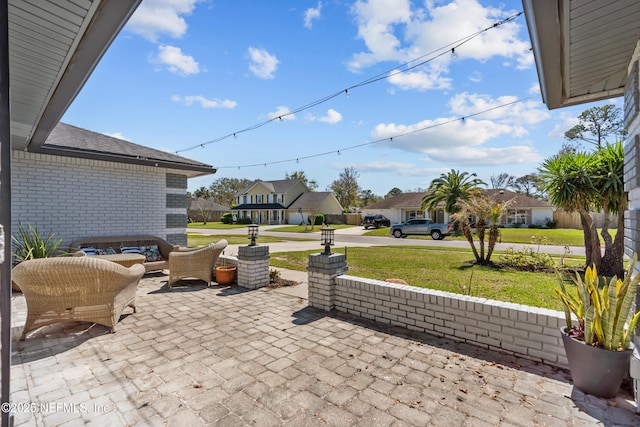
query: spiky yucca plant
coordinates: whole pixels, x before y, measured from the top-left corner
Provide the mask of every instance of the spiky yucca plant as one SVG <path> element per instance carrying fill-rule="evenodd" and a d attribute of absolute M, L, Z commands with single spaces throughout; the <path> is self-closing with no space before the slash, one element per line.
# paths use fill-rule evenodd
<path fill-rule="evenodd" d="M 582 339 L 589 345 L 605 348 L 609 350 L 628 350 L 636 324 L 640 318 L 640 311 L 635 312 L 625 327 L 640 280 L 640 275 L 632 275 L 637 258 L 635 254 L 624 280 L 619 279 L 615 276 L 607 283 L 606 278 L 602 277 L 603 287 L 599 287 L 600 279 L 597 274 L 595 266 L 587 268 L 583 279 L 578 273 L 573 280 L 576 287 L 577 296 L 567 292 L 562 276 L 558 273 L 560 288 L 555 290 L 561 299 L 564 305 L 568 333 L 577 338 Z M 571 318 L 571 312 L 578 318 L 579 326 L 573 326 Z"/>
<path fill-rule="evenodd" d="M 25 227 L 22 223 L 19 223 L 18 232 L 18 236 L 12 236 L 15 250 L 12 254 L 17 261 L 24 261 L 37 258 L 46 258 L 61 255 L 62 251 L 59 249 L 62 239 L 56 238 L 53 233 L 49 233 L 47 237 L 43 238 L 35 226 L 29 224 Z"/>

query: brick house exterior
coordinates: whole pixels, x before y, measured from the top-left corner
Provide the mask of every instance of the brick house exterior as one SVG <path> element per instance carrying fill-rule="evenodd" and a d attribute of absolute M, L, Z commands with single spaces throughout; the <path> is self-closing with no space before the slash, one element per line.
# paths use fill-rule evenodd
<path fill-rule="evenodd" d="M 68 155 L 36 153 L 14 150 L 12 154 L 12 228 L 17 231 L 19 222 L 36 226 L 45 235 L 52 232 L 65 243 L 86 236 L 138 234 L 154 234 L 175 244 L 186 245 L 187 205 L 187 178 L 216 172 L 210 166 L 146 147 L 60 123 L 51 134 L 43 148 L 62 153 L 63 143 Z M 102 150 L 103 157 L 93 155 L 96 150 Z M 107 151 L 114 160 L 108 161 Z"/>

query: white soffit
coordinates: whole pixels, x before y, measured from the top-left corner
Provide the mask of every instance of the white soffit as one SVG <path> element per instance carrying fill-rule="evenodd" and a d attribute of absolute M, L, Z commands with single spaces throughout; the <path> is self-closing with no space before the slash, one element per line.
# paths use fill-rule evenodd
<path fill-rule="evenodd" d="M 11 131 L 13 148 L 18 149 L 38 149 L 55 126 L 88 78 L 107 48 L 135 10 L 141 0 L 9 0 L 9 40 Z"/>
<path fill-rule="evenodd" d="M 615 97 L 623 96 L 627 75 L 627 66 L 640 35 L 640 0 L 522 0 L 528 26 L 544 101 L 550 109 Z"/>

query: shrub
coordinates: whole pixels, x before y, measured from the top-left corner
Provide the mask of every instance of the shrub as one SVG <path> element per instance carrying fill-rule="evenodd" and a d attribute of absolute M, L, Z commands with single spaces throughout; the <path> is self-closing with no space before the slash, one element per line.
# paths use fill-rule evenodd
<path fill-rule="evenodd" d="M 321 225 L 324 223 L 325 219 L 324 215 L 322 214 L 316 214 L 315 219 L 314 225 Z"/>
<path fill-rule="evenodd" d="M 554 266 L 553 261 L 549 255 L 545 253 L 535 252 L 530 246 L 517 251 L 512 247 L 507 250 L 506 253 L 500 256 L 501 261 L 504 265 L 522 270 L 533 271 L 552 268 Z"/>
<path fill-rule="evenodd" d="M 233 221 L 233 215 L 230 213 L 224 213 L 221 218 L 221 222 L 224 224 L 231 224 Z"/>
<path fill-rule="evenodd" d="M 12 236 L 12 240 L 15 248 L 13 255 L 17 261 L 24 261 L 37 258 L 46 258 L 64 254 L 59 248 L 62 238 L 55 238 L 55 233 L 49 233 L 46 238 L 43 238 L 35 226 L 29 224 L 25 227 L 22 223 L 19 223 L 18 232 L 18 237 Z"/>
<path fill-rule="evenodd" d="M 253 222 L 251 218 L 249 217 L 241 217 L 243 218 L 239 218 L 237 222 L 239 224 L 252 224 Z"/>
<path fill-rule="evenodd" d="M 548 228 L 555 229 L 557 226 L 557 221 L 549 218 L 546 218 L 545 221 L 545 226 Z"/>

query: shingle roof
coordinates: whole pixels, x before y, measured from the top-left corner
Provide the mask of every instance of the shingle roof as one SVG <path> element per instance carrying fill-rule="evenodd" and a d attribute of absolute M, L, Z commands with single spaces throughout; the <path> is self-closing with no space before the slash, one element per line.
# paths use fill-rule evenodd
<path fill-rule="evenodd" d="M 490 197 L 499 202 L 503 202 L 514 199 L 512 207 L 522 208 L 543 207 L 553 207 L 553 205 L 546 201 L 537 199 L 529 196 L 504 189 L 488 189 L 484 190 Z"/>
<path fill-rule="evenodd" d="M 330 192 L 309 192 L 303 194 L 290 205 L 288 209 L 315 209 L 319 208 L 322 204 L 332 193 Z"/>
<path fill-rule="evenodd" d="M 548 207 L 553 207 L 553 205 L 545 201 L 536 199 L 532 197 L 507 190 L 497 189 L 485 189 L 484 192 L 499 202 L 504 202 L 513 198 L 514 200 L 512 207 L 517 208 Z M 424 192 L 416 193 L 402 193 L 397 195 L 366 206 L 361 209 L 365 210 L 369 210 L 397 208 L 418 208 L 421 204 L 422 198 L 428 193 Z"/>
<path fill-rule="evenodd" d="M 280 194 L 285 193 L 291 188 L 301 181 L 300 180 L 284 179 L 285 180 L 265 181 L 261 181 L 259 180 L 255 181 L 235 194 L 238 195 L 242 195 L 248 193 L 255 185 L 259 183 L 266 186 L 271 192 Z"/>
<path fill-rule="evenodd" d="M 190 176 L 195 176 L 215 173 L 216 169 L 209 165 L 177 155 L 140 145 L 103 134 L 94 132 L 64 123 L 59 123 L 53 130 L 39 152 L 64 156 L 86 158 L 124 163 L 130 163 L 184 170 L 194 172 Z"/>
<path fill-rule="evenodd" d="M 424 192 L 418 192 L 416 193 L 403 193 L 387 198 L 375 203 L 366 206 L 361 209 L 370 210 L 381 209 L 398 208 L 412 208 L 421 206 L 422 198 L 428 193 Z"/>

